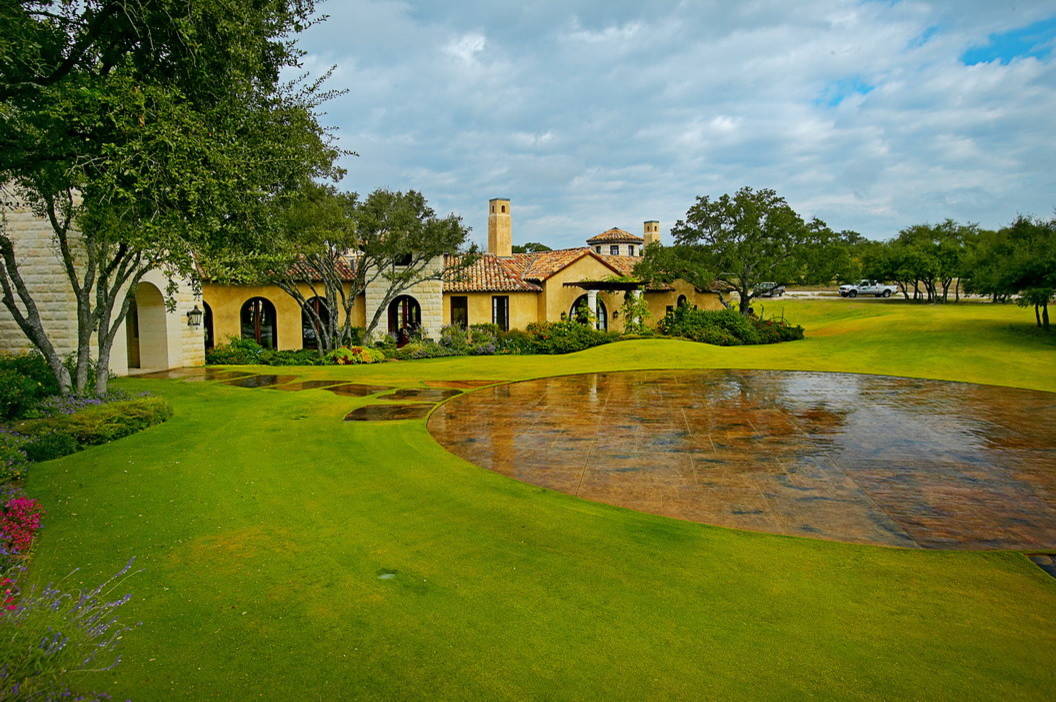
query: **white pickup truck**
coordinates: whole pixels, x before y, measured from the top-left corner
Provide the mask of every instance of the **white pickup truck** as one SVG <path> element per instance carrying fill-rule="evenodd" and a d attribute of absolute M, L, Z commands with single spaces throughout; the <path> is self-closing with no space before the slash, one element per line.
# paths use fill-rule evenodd
<path fill-rule="evenodd" d="M 883 284 L 876 281 L 862 280 L 857 283 L 841 285 L 839 288 L 839 294 L 843 297 L 849 297 L 853 298 L 859 295 L 871 295 L 886 298 L 898 291 L 898 286 Z"/>

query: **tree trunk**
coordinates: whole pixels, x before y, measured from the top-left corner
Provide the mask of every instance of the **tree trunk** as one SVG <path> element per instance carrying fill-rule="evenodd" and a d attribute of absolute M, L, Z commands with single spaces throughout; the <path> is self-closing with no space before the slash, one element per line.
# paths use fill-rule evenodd
<path fill-rule="evenodd" d="M 1048 310 L 1048 304 L 1046 301 L 1042 306 L 1042 325 L 1045 330 L 1050 330 L 1050 322 Z"/>
<path fill-rule="evenodd" d="M 1035 303 L 1034 308 L 1036 320 L 1036 326 L 1040 328 L 1042 325 L 1039 309 L 1039 305 Z"/>
<path fill-rule="evenodd" d="M 751 295 L 748 288 L 746 287 L 739 290 L 739 313 L 746 316 L 751 308 Z"/>
<path fill-rule="evenodd" d="M 960 293 L 960 281 L 959 276 L 956 280 L 955 289 L 955 303 L 959 303 Z"/>

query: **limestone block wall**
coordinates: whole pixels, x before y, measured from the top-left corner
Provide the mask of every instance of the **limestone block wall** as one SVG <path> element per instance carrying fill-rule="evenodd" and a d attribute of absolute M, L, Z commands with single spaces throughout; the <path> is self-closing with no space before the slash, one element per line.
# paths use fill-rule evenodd
<path fill-rule="evenodd" d="M 6 212 L 6 231 L 13 243 L 20 271 L 38 307 L 44 327 L 59 353 L 65 355 L 76 350 L 76 302 L 48 222 L 38 217 L 28 207 Z M 0 304 L 0 352 L 18 353 L 34 348 L 5 308 Z"/>
<path fill-rule="evenodd" d="M 424 333 L 430 338 L 438 339 L 443 325 L 444 314 L 443 285 L 441 279 L 425 281 L 413 286 L 403 293 L 417 300 L 421 308 L 422 325 Z M 381 304 L 388 285 L 386 281 L 380 280 L 368 286 L 365 292 L 365 318 L 368 323 Z M 377 338 L 388 333 L 388 321 L 387 310 L 382 310 L 377 327 L 373 336 Z M 428 264 L 427 270 L 439 276 L 443 268 L 443 256 L 436 258 Z"/>
<path fill-rule="evenodd" d="M 35 216 L 29 208 L 19 208 L 6 212 L 6 229 L 13 242 L 21 273 L 39 309 L 45 329 L 60 355 L 67 355 L 76 352 L 76 301 L 48 222 Z M 152 271 L 143 279 L 144 295 L 137 294 L 137 301 L 142 297 L 143 311 L 140 325 L 148 346 L 148 357 L 155 365 L 142 367 L 153 369 L 200 365 L 204 362 L 204 339 L 202 329 L 188 326 L 186 314 L 196 303 L 201 310 L 201 299 L 195 295 L 190 282 L 180 281 L 175 296 L 176 309 L 170 313 L 159 300 L 167 285 L 164 277 L 159 271 Z M 23 352 L 34 348 L 5 309 L 0 305 L 0 352 Z M 111 371 L 119 376 L 129 372 L 125 324 L 116 335 L 111 355 Z M 71 241 L 76 254 L 76 237 Z M 153 289 L 157 297 L 148 294 Z M 94 352 L 95 337 L 91 344 Z"/>

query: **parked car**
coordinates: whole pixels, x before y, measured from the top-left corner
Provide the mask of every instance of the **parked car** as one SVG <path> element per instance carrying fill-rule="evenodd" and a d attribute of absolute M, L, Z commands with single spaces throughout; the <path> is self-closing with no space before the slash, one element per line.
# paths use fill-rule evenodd
<path fill-rule="evenodd" d="M 763 282 L 755 286 L 755 295 L 759 297 L 769 297 L 782 296 L 785 292 L 785 286 L 777 284 L 776 282 Z"/>
<path fill-rule="evenodd" d="M 871 295 L 886 298 L 898 291 L 897 286 L 880 283 L 876 281 L 862 280 L 857 283 L 841 285 L 839 288 L 839 294 L 843 297 L 849 297 L 853 298 L 859 295 Z"/>

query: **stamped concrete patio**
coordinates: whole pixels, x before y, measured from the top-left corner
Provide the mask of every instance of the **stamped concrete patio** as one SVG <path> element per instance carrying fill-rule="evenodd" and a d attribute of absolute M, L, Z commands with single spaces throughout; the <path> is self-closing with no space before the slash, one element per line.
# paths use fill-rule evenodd
<path fill-rule="evenodd" d="M 784 534 L 915 548 L 1050 550 L 1056 548 L 1056 394 L 1012 388 L 864 375 L 770 371 L 659 371 L 604 373 L 549 378 L 484 388 L 452 399 L 433 413 L 428 428 L 442 445 L 466 460 L 520 480 L 600 502 L 711 524 Z"/>

